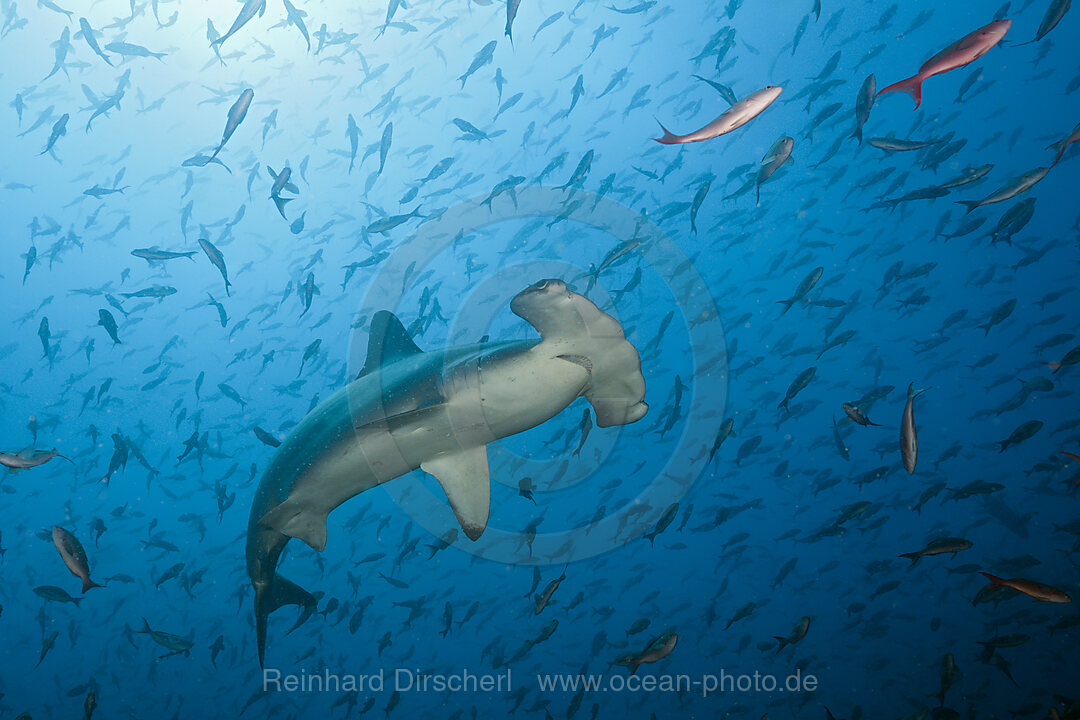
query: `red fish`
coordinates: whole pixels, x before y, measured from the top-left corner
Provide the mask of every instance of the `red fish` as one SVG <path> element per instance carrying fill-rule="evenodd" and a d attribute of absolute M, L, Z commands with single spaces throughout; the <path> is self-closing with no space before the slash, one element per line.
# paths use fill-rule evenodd
<path fill-rule="evenodd" d="M 696 131 L 683 135 L 678 135 L 671 132 L 661 124 L 664 135 L 660 138 L 653 138 L 656 142 L 666 145 L 684 144 L 705 141 L 729 133 L 743 126 L 758 116 L 778 98 L 782 91 L 781 86 L 769 86 L 749 95 L 739 102 L 735 104 L 709 124 Z"/>
<path fill-rule="evenodd" d="M 1060 589 L 1034 581 L 1021 578 L 1003 579 L 986 572 L 979 572 L 991 581 L 991 587 L 1008 587 L 1041 602 L 1060 603 L 1071 603 L 1072 601 L 1069 595 Z"/>
<path fill-rule="evenodd" d="M 1012 20 L 997 20 L 973 32 L 954 43 L 925 62 L 915 76 L 885 87 L 877 95 L 893 92 L 905 92 L 911 95 L 915 101 L 915 110 L 921 105 L 922 83 L 928 78 L 963 67 L 980 58 L 1002 40 L 1012 24 Z"/>
<path fill-rule="evenodd" d="M 1047 149 L 1054 149 L 1058 151 L 1052 166 L 1057 164 L 1060 160 L 1069 146 L 1073 143 L 1080 142 L 1080 124 L 1078 124 L 1066 138 L 1047 147 Z"/>
<path fill-rule="evenodd" d="M 1062 452 L 1060 453 L 1068 456 L 1080 462 L 1080 456 L 1064 451 L 1060 451 Z M 1073 484 L 1080 485 L 1080 480 Z"/>

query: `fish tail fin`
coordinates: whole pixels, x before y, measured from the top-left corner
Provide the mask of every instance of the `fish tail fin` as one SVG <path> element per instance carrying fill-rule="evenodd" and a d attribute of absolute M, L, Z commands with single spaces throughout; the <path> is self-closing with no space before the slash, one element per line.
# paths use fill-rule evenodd
<path fill-rule="evenodd" d="M 914 389 L 914 384 L 910 382 L 907 394 L 907 399 L 913 399 L 932 388 L 928 387 L 919 389 L 918 390 Z"/>
<path fill-rule="evenodd" d="M 1053 148 L 1057 150 L 1057 153 L 1054 160 L 1051 164 L 1051 168 L 1055 167 L 1061 159 L 1067 147 L 1066 142 L 1063 140 L 1048 147 L 1047 149 Z"/>
<path fill-rule="evenodd" d="M 980 205 L 980 201 L 969 200 L 967 201 L 956 201 L 956 204 L 960 204 L 965 206 L 966 210 L 965 215 L 975 210 Z"/>
<path fill-rule="evenodd" d="M 272 200 L 277 208 L 282 218 L 287 220 L 285 213 L 285 208 L 287 204 L 293 200 L 293 198 L 283 198 L 279 196 L 272 196 Z"/>
<path fill-rule="evenodd" d="M 85 594 L 89 589 L 98 588 L 103 588 L 107 586 L 99 584 L 88 578 L 83 581 L 82 593 Z"/>
<path fill-rule="evenodd" d="M 858 144 L 861 146 L 863 139 L 863 133 L 861 125 L 857 125 L 850 136 L 848 136 L 848 139 L 855 138 L 858 140 Z"/>
<path fill-rule="evenodd" d="M 1062 364 L 1059 362 L 1049 362 L 1043 364 L 1047 365 L 1051 369 L 1054 374 L 1061 368 Z"/>
<path fill-rule="evenodd" d="M 999 587 L 1004 585 L 1005 581 L 1001 578 L 993 575 L 989 573 L 980 571 L 980 574 L 987 578 L 991 583 L 990 587 Z"/>
<path fill-rule="evenodd" d="M 672 144 L 677 144 L 678 140 L 678 136 L 670 132 L 658 119 L 657 122 L 664 134 L 662 138 L 653 138 L 657 143 L 669 145 Z"/>
<path fill-rule="evenodd" d="M 793 298 L 788 300 L 776 301 L 778 305 L 779 304 L 784 304 L 785 306 L 784 310 L 782 311 L 781 316 L 787 313 L 786 312 L 790 310 L 793 305 L 794 305 L 795 301 Z"/>
<path fill-rule="evenodd" d="M 777 649 L 776 654 L 778 654 L 784 650 L 790 642 L 785 637 L 779 636 L 773 636 L 775 640 L 779 641 L 779 646 Z"/>
<path fill-rule="evenodd" d="M 914 552 L 912 553 L 905 553 L 900 555 L 899 557 L 906 558 L 912 561 L 911 567 L 917 564 L 922 557 L 922 553 Z"/>
<path fill-rule="evenodd" d="M 257 644 L 260 667 L 264 666 L 266 634 L 269 615 L 281 607 L 287 605 L 299 605 L 302 609 L 300 616 L 289 633 L 296 629 L 310 618 L 317 605 L 315 598 L 308 592 L 280 575 L 275 575 L 269 584 L 256 585 L 255 601 L 254 603 L 256 620 Z"/>
<path fill-rule="evenodd" d="M 921 88 L 923 80 L 918 74 L 914 76 L 888 86 L 879 91 L 876 96 L 893 92 L 903 92 L 909 94 L 915 102 L 915 110 L 921 105 L 921 99 L 922 95 Z"/>

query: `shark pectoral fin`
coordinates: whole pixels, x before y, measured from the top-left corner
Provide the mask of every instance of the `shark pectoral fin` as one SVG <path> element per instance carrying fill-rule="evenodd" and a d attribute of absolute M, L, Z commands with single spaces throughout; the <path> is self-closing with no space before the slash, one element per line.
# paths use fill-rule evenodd
<path fill-rule="evenodd" d="M 421 463 L 421 469 L 438 480 L 466 536 L 471 540 L 477 540 L 486 528 L 490 505 L 490 479 L 486 446 L 479 446 L 437 456 Z"/>
<path fill-rule="evenodd" d="M 288 499 L 264 514 L 259 523 L 285 535 L 302 541 L 320 553 L 325 547 L 327 539 L 327 515 L 319 513 L 292 499 Z"/>

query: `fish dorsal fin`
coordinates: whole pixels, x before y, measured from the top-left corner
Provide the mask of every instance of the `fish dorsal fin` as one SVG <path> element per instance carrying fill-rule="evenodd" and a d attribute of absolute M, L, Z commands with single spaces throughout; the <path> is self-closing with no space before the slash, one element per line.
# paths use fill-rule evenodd
<path fill-rule="evenodd" d="M 393 313 L 386 311 L 378 311 L 372 317 L 369 335 L 368 353 L 365 364 L 358 376 L 358 378 L 405 358 L 423 353 L 413 341 L 402 323 Z"/>
<path fill-rule="evenodd" d="M 488 519 L 490 503 L 490 479 L 486 446 L 478 446 L 440 455 L 423 462 L 420 468 L 438 480 L 466 536 L 471 540 L 477 540 L 485 530 Z"/>

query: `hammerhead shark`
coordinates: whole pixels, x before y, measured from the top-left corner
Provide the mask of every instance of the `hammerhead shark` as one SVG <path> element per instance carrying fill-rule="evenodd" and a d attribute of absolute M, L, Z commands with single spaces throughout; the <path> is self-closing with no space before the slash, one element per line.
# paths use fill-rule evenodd
<path fill-rule="evenodd" d="M 250 513 L 246 554 L 248 574 L 255 591 L 254 605 L 260 666 L 264 663 L 268 616 L 283 605 L 298 605 L 301 612 L 292 630 L 303 624 L 315 610 L 316 600 L 310 593 L 276 573 L 280 557 L 290 539 L 297 538 L 321 553 L 327 542 L 327 514 L 356 495 L 420 468 L 439 482 L 467 538 L 475 541 L 484 533 L 489 515 L 490 481 L 486 445 L 547 422 L 583 395 L 592 406 L 599 428 L 632 423 L 646 415 L 645 386 L 638 352 L 626 339 L 621 325 L 585 297 L 570 290 L 562 280 L 541 280 L 514 297 L 509 308 L 537 330 L 541 339 L 470 344 L 423 353 L 394 314 L 383 310 L 373 314 L 366 363 L 357 377 L 309 413 L 293 430 L 277 450 L 260 481 Z"/>

